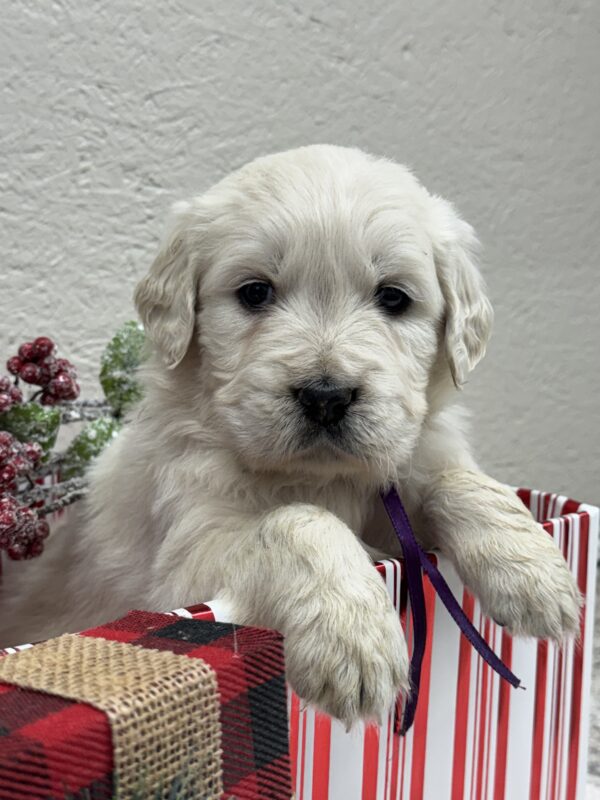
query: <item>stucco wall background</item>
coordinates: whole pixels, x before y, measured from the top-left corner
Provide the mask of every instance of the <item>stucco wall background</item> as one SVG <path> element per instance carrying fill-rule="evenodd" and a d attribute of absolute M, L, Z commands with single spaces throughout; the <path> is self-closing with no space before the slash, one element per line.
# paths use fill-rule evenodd
<path fill-rule="evenodd" d="M 318 141 L 354 145 L 407 162 L 429 188 L 455 201 L 484 243 L 484 267 L 496 313 L 495 333 L 486 361 L 474 374 L 464 396 L 474 413 L 474 434 L 482 464 L 501 480 L 563 491 L 590 502 L 600 502 L 600 435 L 598 431 L 600 292 L 597 274 L 600 249 L 600 116 L 598 100 L 600 4 L 594 0 L 510 2 L 447 0 L 294 3 L 178 0 L 155 2 L 4 0 L 0 33 L 2 96 L 0 128 L 0 231 L 2 236 L 0 354 L 3 360 L 24 338 L 47 332 L 81 368 L 85 394 L 93 394 L 100 350 L 119 322 L 132 317 L 131 295 L 134 284 L 150 264 L 170 202 L 198 192 L 244 161 L 266 152 Z"/>

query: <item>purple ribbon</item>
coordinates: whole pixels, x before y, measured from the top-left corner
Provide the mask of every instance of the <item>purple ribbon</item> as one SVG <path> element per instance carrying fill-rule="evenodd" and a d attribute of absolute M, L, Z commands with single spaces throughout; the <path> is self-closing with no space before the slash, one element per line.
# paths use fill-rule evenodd
<path fill-rule="evenodd" d="M 422 664 L 425 648 L 427 629 L 427 622 L 422 577 L 422 571 L 426 573 L 439 597 L 462 632 L 479 654 L 500 676 L 514 687 L 519 687 L 520 681 L 494 652 L 466 616 L 437 567 L 429 560 L 416 539 L 406 512 L 396 489 L 392 487 L 388 492 L 381 495 L 387 513 L 402 547 L 410 601 L 413 626 L 413 650 L 410 667 L 411 692 L 406 702 L 399 734 L 405 735 L 413 723 L 418 700 Z"/>

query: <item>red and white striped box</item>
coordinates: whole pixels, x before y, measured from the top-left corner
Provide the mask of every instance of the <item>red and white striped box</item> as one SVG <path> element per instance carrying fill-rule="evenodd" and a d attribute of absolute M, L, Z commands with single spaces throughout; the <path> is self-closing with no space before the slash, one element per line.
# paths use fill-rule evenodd
<path fill-rule="evenodd" d="M 296 695 L 289 690 L 290 753 L 297 800 L 581 800 L 585 792 L 599 509 L 552 494 L 519 489 L 519 495 L 563 551 L 586 600 L 582 614 L 580 644 L 570 643 L 561 651 L 552 643 L 511 638 L 504 630 L 482 615 L 478 602 L 466 591 L 449 562 L 439 558 L 439 567 L 467 615 L 494 650 L 521 680 L 526 691 L 516 690 L 500 679 L 469 645 L 437 597 L 428 579 L 424 578 L 428 628 L 419 702 L 414 724 L 405 737 L 394 735 L 391 717 L 381 726 L 358 724 L 348 733 L 340 723 L 309 707 L 305 709 Z M 401 562 L 390 560 L 377 565 L 399 614 L 411 648 L 411 628 Z M 226 621 L 227 609 L 215 602 L 176 611 L 186 616 Z"/>

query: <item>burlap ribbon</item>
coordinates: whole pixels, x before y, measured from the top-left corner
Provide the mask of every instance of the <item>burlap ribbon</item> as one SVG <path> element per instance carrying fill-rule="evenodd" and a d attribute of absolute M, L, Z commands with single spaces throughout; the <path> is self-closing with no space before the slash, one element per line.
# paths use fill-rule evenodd
<path fill-rule="evenodd" d="M 90 704 L 104 712 L 109 720 L 112 732 L 115 776 L 115 794 L 120 800 L 181 796 L 217 800 L 223 794 L 219 700 L 216 677 L 211 667 L 200 659 L 87 636 L 65 635 L 0 660 L 0 681 Z M 178 794 L 172 795 L 175 786 L 180 787 Z"/>

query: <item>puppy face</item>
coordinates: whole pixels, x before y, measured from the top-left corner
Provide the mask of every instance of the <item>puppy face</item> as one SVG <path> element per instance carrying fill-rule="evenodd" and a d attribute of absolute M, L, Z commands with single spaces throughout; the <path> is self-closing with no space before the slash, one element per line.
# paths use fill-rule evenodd
<path fill-rule="evenodd" d="M 136 300 L 150 337 L 171 367 L 182 359 L 193 335 L 198 339 L 201 356 L 199 379 L 208 390 L 227 445 L 251 468 L 334 475 L 363 472 L 379 483 L 394 477 L 409 461 L 428 411 L 432 381 L 439 381 L 440 348 L 445 348 L 444 362 L 458 384 L 482 354 L 490 322 L 489 306 L 468 253 L 473 234 L 444 201 L 431 197 L 403 167 L 351 150 L 319 145 L 259 159 L 231 175 L 206 194 L 177 210 L 174 230 L 148 276 L 138 288 Z"/>

